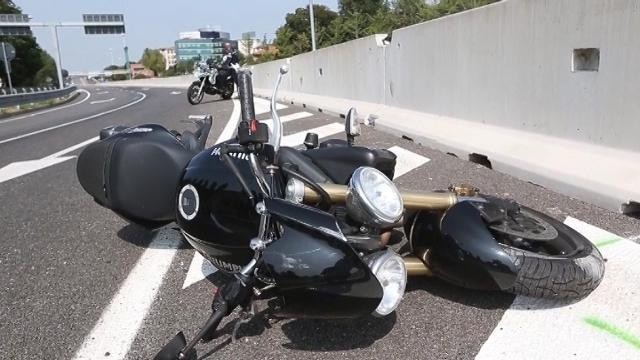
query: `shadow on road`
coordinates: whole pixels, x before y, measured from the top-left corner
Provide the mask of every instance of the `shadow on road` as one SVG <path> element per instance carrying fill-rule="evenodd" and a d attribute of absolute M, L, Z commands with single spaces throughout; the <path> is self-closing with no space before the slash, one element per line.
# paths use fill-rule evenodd
<path fill-rule="evenodd" d="M 407 292 L 416 291 L 424 291 L 441 298 L 468 306 L 484 309 L 506 309 L 510 307 L 516 295 L 495 291 L 471 290 L 452 285 L 436 278 L 409 278 L 406 290 Z"/>

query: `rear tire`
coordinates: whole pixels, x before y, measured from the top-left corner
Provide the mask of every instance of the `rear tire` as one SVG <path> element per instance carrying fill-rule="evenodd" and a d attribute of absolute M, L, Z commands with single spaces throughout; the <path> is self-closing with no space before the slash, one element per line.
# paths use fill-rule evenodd
<path fill-rule="evenodd" d="M 204 91 L 200 93 L 200 96 L 198 96 L 198 93 L 200 89 L 201 83 L 202 82 L 197 81 L 193 83 L 192 83 L 188 89 L 187 94 L 187 98 L 190 104 L 192 105 L 196 105 L 200 104 L 203 99 L 204 95 Z"/>
<path fill-rule="evenodd" d="M 503 243 L 504 251 L 514 258 L 518 273 L 514 285 L 506 291 L 514 294 L 540 298 L 546 298 L 566 300 L 579 300 L 589 295 L 600 283 L 604 275 L 604 260 L 598 249 L 587 239 L 568 226 L 542 213 L 523 207 L 524 210 L 547 222 L 557 230 L 558 234 L 556 240 L 561 241 L 574 242 L 582 246 L 582 249 L 569 256 L 544 254 L 530 251 L 507 245 Z M 497 238 L 502 234 L 493 233 Z"/>

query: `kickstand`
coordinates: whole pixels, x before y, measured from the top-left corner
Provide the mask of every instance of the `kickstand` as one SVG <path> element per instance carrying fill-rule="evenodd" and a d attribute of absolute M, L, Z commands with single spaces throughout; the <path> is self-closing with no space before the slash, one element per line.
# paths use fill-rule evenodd
<path fill-rule="evenodd" d="M 244 307 L 240 311 L 238 320 L 234 326 L 232 334 L 231 341 L 233 344 L 237 339 L 237 333 L 241 325 L 249 322 L 254 317 L 256 313 L 256 309 L 255 302 L 252 301 L 251 303 Z"/>

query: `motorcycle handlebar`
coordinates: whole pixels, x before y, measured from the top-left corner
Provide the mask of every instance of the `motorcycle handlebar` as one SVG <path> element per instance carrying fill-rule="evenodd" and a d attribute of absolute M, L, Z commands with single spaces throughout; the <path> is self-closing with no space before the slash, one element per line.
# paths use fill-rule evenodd
<path fill-rule="evenodd" d="M 249 70 L 240 70 L 237 75 L 237 81 L 239 97 L 241 108 L 242 120 L 248 122 L 256 118 L 253 97 L 253 91 L 251 73 Z"/>

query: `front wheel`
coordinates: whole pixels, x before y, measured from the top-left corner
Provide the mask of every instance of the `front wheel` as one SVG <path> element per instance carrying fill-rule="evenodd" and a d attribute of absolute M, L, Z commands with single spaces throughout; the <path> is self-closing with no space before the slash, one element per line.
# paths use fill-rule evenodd
<path fill-rule="evenodd" d="M 191 105 L 195 105 L 200 104 L 203 99 L 204 95 L 204 91 L 200 92 L 201 81 L 196 81 L 191 84 L 188 90 L 187 95 L 188 100 Z"/>
<path fill-rule="evenodd" d="M 522 206 L 521 210 L 517 215 L 498 225 L 490 225 L 490 230 L 496 238 L 502 245 L 505 252 L 514 258 L 517 271 L 517 277 L 512 287 L 506 291 L 519 295 L 544 298 L 565 299 L 581 299 L 590 294 L 600 283 L 604 275 L 604 260 L 598 249 L 587 239 L 568 226 L 544 214 Z"/>

